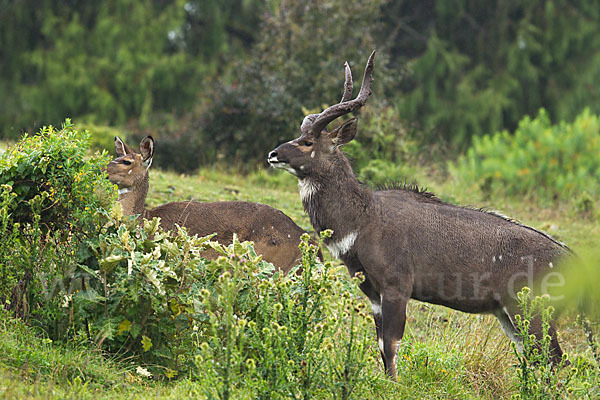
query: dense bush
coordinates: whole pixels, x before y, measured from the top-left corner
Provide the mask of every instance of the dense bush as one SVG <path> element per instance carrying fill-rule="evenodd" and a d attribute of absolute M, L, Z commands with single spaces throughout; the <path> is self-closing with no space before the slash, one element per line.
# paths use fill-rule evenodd
<path fill-rule="evenodd" d="M 587 196 L 597 197 L 600 192 L 600 119 L 586 110 L 571 123 L 562 122 L 553 126 L 546 112 L 542 109 L 536 118 L 525 117 L 513 135 L 506 131 L 476 138 L 466 154 L 451 169 L 454 175 L 465 183 L 477 186 L 487 193 L 505 193 L 511 195 L 525 195 L 534 194 L 545 200 L 583 198 Z"/>
<path fill-rule="evenodd" d="M 5 307 L 20 316 L 56 333 L 58 321 L 61 321 L 59 307 L 64 291 L 68 289 L 71 275 L 83 248 L 83 240 L 90 235 L 95 235 L 103 220 L 104 210 L 109 208 L 115 198 L 115 190 L 101 170 L 108 160 L 106 156 L 96 154 L 90 158 L 87 153 L 89 133 L 79 133 L 67 119 L 62 129 L 58 130 L 51 126 L 43 128 L 38 134 L 24 138 L 0 156 L 0 300 Z"/>
<path fill-rule="evenodd" d="M 251 245 L 234 240 L 230 246 L 224 247 L 205 238 L 189 237 L 183 229 L 172 235 L 164 232 L 156 219 L 140 226 L 135 220 L 115 218 L 92 244 L 98 263 L 89 267 L 81 266 L 87 289 L 70 295 L 68 301 L 73 331 L 77 336 L 91 339 L 104 349 L 125 356 L 134 356 L 144 374 L 172 377 L 181 373 L 200 381 L 209 398 L 256 398 L 317 397 L 348 398 L 353 391 L 373 378 L 373 374 L 362 370 L 373 355 L 367 348 L 372 342 L 369 318 L 363 302 L 358 299 L 358 284 L 340 279 L 339 269 L 316 261 L 316 248 L 304 241 L 301 269 L 284 276 L 256 255 Z M 202 257 L 208 246 L 220 256 L 212 261 Z"/>

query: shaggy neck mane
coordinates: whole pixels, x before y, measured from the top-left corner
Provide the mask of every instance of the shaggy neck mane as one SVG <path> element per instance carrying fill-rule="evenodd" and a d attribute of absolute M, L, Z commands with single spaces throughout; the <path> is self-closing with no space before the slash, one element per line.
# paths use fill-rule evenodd
<path fill-rule="evenodd" d="M 363 187 L 355 177 L 349 162 L 340 152 L 338 157 L 336 157 L 326 170 L 299 180 L 299 190 L 304 208 L 309 216 L 311 223 L 317 232 L 331 228 L 334 232 L 333 241 L 356 229 L 355 224 L 371 203 L 372 197 L 371 191 Z"/>

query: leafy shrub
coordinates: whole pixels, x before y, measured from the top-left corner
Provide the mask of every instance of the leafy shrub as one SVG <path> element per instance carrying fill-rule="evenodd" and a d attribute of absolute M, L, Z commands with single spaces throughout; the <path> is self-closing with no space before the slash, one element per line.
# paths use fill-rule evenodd
<path fill-rule="evenodd" d="M 65 287 L 69 285 L 71 272 L 81 254 L 83 240 L 89 235 L 95 235 L 105 213 L 104 209 L 110 207 L 115 197 L 114 187 L 105 177 L 102 168 L 107 162 L 106 156 L 97 154 L 89 158 L 86 152 L 89 134 L 76 131 L 67 119 L 62 129 L 58 130 L 51 126 L 43 128 L 38 135 L 26 136 L 0 156 L 0 299 L 6 308 L 26 319 L 32 318 L 36 323 L 50 330 L 60 331 L 56 323 L 61 320 L 59 306 Z"/>
<path fill-rule="evenodd" d="M 341 279 L 338 269 L 316 261 L 316 248 L 308 244 L 308 235 L 304 239 L 302 268 L 284 276 L 256 255 L 250 243 L 240 243 L 235 237 L 231 246 L 225 247 L 206 238 L 189 237 L 183 228 L 174 235 L 167 234 L 160 227 L 157 219 L 144 222 L 143 227 L 129 217 L 122 220 L 115 213 L 115 218 L 92 244 L 98 261 L 97 266 L 80 266 L 88 289 L 72 294 L 68 302 L 74 333 L 80 337 L 89 337 L 105 349 L 126 356 L 134 356 L 144 374 L 171 377 L 182 373 L 197 380 L 209 398 L 286 398 L 290 396 L 348 398 L 356 388 L 364 386 L 374 376 L 363 369 L 373 354 L 367 350 L 372 341 L 369 319 L 363 302 L 357 300 L 358 286 L 356 281 L 349 283 Z M 209 261 L 203 257 L 208 247 L 220 256 Z"/>
<path fill-rule="evenodd" d="M 552 339 L 548 333 L 554 309 L 549 303 L 550 296 L 545 295 L 531 298 L 529 288 L 525 287 L 517 295 L 521 314 L 515 315 L 515 324 L 521 341 L 522 349 L 518 350 L 516 344 L 512 344 L 514 353 L 517 359 L 516 371 L 517 373 L 519 394 L 513 397 L 517 398 L 530 399 L 546 399 L 567 398 L 576 393 L 578 398 L 584 397 L 595 398 L 590 391 L 590 378 L 597 379 L 597 374 L 593 374 L 596 368 L 588 361 L 580 357 L 573 361 L 572 366 L 567 361 L 567 355 L 563 353 L 563 359 L 556 365 L 552 365 L 550 349 Z M 528 331 L 534 317 L 541 318 L 542 330 L 542 338 L 539 339 Z"/>
<path fill-rule="evenodd" d="M 548 306 L 548 296 L 537 297 L 531 301 L 529 288 L 525 288 L 517 295 L 522 314 L 515 315 L 515 323 L 521 343 L 522 349 L 518 349 L 516 344 L 512 344 L 514 353 L 518 361 L 517 374 L 519 378 L 519 386 L 521 397 L 530 398 L 543 393 L 552 386 L 545 388 L 545 384 L 556 383 L 556 376 L 552 368 L 552 358 L 550 350 L 551 340 L 549 333 L 549 325 L 554 309 Z M 542 337 L 539 341 L 529 330 L 532 320 L 536 316 L 542 318 Z"/>
<path fill-rule="evenodd" d="M 466 183 L 477 186 L 488 194 L 501 193 L 512 195 L 527 195 L 534 194 L 547 201 L 557 199 L 565 200 L 588 194 L 596 198 L 600 191 L 600 119 L 587 110 L 578 116 L 572 124 L 562 122 L 552 126 L 545 110 L 541 110 L 535 119 L 526 117 L 521 121 L 517 130 L 512 135 L 505 131 L 473 139 L 473 144 L 466 154 L 451 169 L 454 175 Z M 582 207 L 589 208 L 591 204 L 586 202 Z"/>

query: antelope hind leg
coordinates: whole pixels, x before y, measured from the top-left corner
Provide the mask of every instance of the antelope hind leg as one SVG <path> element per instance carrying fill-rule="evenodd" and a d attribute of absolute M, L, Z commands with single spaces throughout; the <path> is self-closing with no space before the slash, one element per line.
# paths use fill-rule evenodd
<path fill-rule="evenodd" d="M 395 380 L 397 376 L 397 358 L 398 348 L 404 332 L 406 317 L 406 309 L 408 298 L 395 293 L 391 295 L 382 295 L 382 321 L 383 343 L 384 362 L 388 376 Z"/>

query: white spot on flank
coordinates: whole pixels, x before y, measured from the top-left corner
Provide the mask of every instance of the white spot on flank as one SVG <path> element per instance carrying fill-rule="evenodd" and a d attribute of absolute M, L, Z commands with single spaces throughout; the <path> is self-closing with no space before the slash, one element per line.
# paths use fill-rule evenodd
<path fill-rule="evenodd" d="M 334 258 L 338 258 L 342 255 L 347 253 L 353 245 L 357 237 L 357 232 L 351 232 L 340 240 L 336 242 L 333 242 L 327 245 L 327 247 L 332 254 Z"/>
<path fill-rule="evenodd" d="M 315 194 L 318 189 L 318 185 L 311 180 L 307 178 L 303 178 L 305 179 L 300 179 L 298 183 L 300 195 L 302 201 L 307 200 L 309 200 L 312 195 Z"/>
<path fill-rule="evenodd" d="M 315 151 L 312 151 L 311 154 L 311 158 L 314 158 L 315 156 Z"/>
<path fill-rule="evenodd" d="M 499 255 L 499 259 L 501 262 L 502 258 L 502 255 Z"/>
<path fill-rule="evenodd" d="M 550 269 L 551 268 L 553 268 L 553 264 L 551 261 L 549 264 Z"/>
<path fill-rule="evenodd" d="M 492 262 L 493 261 L 495 264 L 496 260 L 496 256 L 493 256 Z"/>
<path fill-rule="evenodd" d="M 301 169 L 303 171 L 305 168 L 304 164 L 303 166 L 302 164 L 300 167 L 300 171 Z"/>
<path fill-rule="evenodd" d="M 291 235 L 289 234 L 286 236 L 289 238 L 291 238 Z"/>

